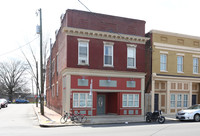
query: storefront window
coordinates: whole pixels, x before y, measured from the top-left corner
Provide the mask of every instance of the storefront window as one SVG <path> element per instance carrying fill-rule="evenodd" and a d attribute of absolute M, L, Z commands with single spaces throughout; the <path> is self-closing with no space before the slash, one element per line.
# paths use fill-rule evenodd
<path fill-rule="evenodd" d="M 89 95 L 89 93 L 74 93 L 73 96 L 73 107 L 92 107 L 92 96 Z"/>
<path fill-rule="evenodd" d="M 182 95 L 180 94 L 178 94 L 177 99 L 177 107 L 181 107 L 182 99 Z"/>
<path fill-rule="evenodd" d="M 139 107 L 139 94 L 123 94 L 123 107 Z"/>
<path fill-rule="evenodd" d="M 188 107 L 188 95 L 186 94 L 184 94 L 184 100 L 183 105 L 184 107 Z"/>
<path fill-rule="evenodd" d="M 78 94 L 74 94 L 73 99 L 73 107 L 78 107 Z"/>
<path fill-rule="evenodd" d="M 175 106 L 175 94 L 171 94 L 171 99 L 170 103 L 172 108 L 176 107 Z"/>

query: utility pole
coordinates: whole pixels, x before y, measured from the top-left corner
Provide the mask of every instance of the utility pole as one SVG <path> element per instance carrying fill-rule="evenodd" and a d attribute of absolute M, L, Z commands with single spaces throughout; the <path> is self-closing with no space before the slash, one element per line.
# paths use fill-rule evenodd
<path fill-rule="evenodd" d="M 42 48 L 42 9 L 41 8 L 39 9 L 40 15 L 40 73 L 41 71 L 40 75 L 41 73 L 40 77 L 41 75 L 40 79 L 41 77 L 40 81 L 41 80 L 40 84 L 41 88 L 40 99 L 40 109 L 41 115 L 44 115 L 44 89 L 43 74 L 43 60 L 42 51 L 43 53 Z"/>
<path fill-rule="evenodd" d="M 37 95 L 36 100 L 36 107 L 38 107 L 38 93 L 39 89 L 38 78 L 38 62 L 36 62 L 36 97 Z"/>

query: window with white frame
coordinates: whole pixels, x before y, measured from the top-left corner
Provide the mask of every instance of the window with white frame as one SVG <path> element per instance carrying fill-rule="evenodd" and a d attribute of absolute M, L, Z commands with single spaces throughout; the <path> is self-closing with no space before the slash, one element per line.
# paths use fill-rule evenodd
<path fill-rule="evenodd" d="M 136 48 L 134 47 L 129 46 L 128 48 L 127 46 L 127 67 L 130 68 L 136 68 Z"/>
<path fill-rule="evenodd" d="M 167 54 L 160 54 L 160 71 L 167 71 Z"/>
<path fill-rule="evenodd" d="M 199 70 L 198 65 L 198 58 L 193 58 L 193 72 L 194 74 L 198 74 L 198 68 Z"/>
<path fill-rule="evenodd" d="M 83 65 L 88 65 L 89 63 L 89 40 L 83 39 L 78 39 L 78 64 Z"/>
<path fill-rule="evenodd" d="M 52 64 L 52 77 L 54 75 L 55 71 L 55 59 L 53 59 Z"/>
<path fill-rule="evenodd" d="M 56 84 L 56 93 L 58 97 L 58 81 Z"/>
<path fill-rule="evenodd" d="M 56 59 L 56 74 L 58 74 L 58 54 L 57 52 Z"/>
<path fill-rule="evenodd" d="M 92 96 L 90 95 L 88 94 L 90 93 L 73 93 L 73 107 L 92 107 Z"/>
<path fill-rule="evenodd" d="M 178 72 L 182 73 L 183 71 L 183 56 L 177 56 L 177 72 Z"/>
<path fill-rule="evenodd" d="M 123 103 L 123 107 L 139 107 L 139 94 L 123 94 L 122 97 L 123 101 L 122 99 Z"/>
<path fill-rule="evenodd" d="M 171 108 L 175 108 L 175 94 L 171 94 L 170 102 Z"/>
<path fill-rule="evenodd" d="M 177 97 L 177 107 L 182 107 L 182 94 L 178 94 Z"/>
<path fill-rule="evenodd" d="M 183 107 L 188 107 L 188 95 L 186 94 L 184 94 Z"/>
<path fill-rule="evenodd" d="M 55 95 L 55 88 L 53 87 L 55 87 L 53 83 L 52 88 L 52 97 L 56 96 Z"/>
<path fill-rule="evenodd" d="M 105 42 L 104 43 L 104 66 L 113 66 L 113 44 L 115 43 Z"/>

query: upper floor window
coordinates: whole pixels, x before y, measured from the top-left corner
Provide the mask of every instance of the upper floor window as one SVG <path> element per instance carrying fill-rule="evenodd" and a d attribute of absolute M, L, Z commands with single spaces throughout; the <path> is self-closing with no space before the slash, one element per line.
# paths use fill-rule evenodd
<path fill-rule="evenodd" d="M 78 64 L 83 65 L 88 65 L 89 63 L 89 40 L 83 39 L 78 39 Z"/>
<path fill-rule="evenodd" d="M 193 58 L 193 72 L 194 74 L 198 74 L 198 58 Z"/>
<path fill-rule="evenodd" d="M 167 71 L 167 54 L 160 54 L 160 71 Z"/>
<path fill-rule="evenodd" d="M 104 42 L 104 66 L 113 66 L 113 47 L 114 43 L 108 42 Z"/>
<path fill-rule="evenodd" d="M 131 46 L 127 47 L 127 67 L 130 68 L 136 68 L 136 45 L 129 45 Z"/>
<path fill-rule="evenodd" d="M 178 73 L 182 73 L 183 71 L 183 56 L 177 56 L 177 71 Z"/>
<path fill-rule="evenodd" d="M 55 71 L 55 59 L 53 59 L 52 64 L 52 77 L 54 75 Z"/>

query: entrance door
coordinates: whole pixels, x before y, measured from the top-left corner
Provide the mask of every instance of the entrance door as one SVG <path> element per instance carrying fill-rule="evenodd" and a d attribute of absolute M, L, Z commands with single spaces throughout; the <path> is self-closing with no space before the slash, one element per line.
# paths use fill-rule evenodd
<path fill-rule="evenodd" d="M 154 99 L 154 111 L 158 111 L 159 109 L 159 95 L 157 94 L 155 94 Z"/>
<path fill-rule="evenodd" d="M 197 95 L 192 95 L 192 105 L 195 105 L 196 103 L 196 99 Z"/>
<path fill-rule="evenodd" d="M 97 115 L 105 114 L 105 95 L 99 94 L 101 95 L 97 95 Z"/>

